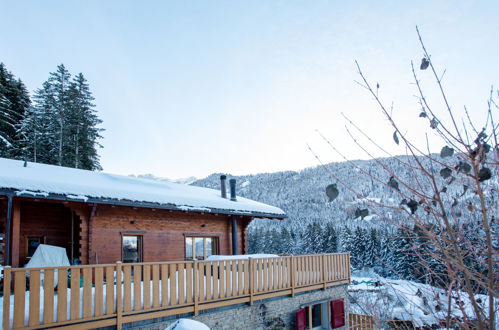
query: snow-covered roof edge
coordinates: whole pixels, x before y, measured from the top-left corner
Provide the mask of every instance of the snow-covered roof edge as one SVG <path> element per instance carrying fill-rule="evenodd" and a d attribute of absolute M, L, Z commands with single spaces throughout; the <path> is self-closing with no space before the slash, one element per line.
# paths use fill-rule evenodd
<path fill-rule="evenodd" d="M 168 182 L 159 182 L 119 175 L 28 162 L 26 168 L 23 161 L 0 158 L 0 194 L 14 194 L 15 196 L 100 204 L 105 204 L 186 211 L 248 216 L 255 217 L 282 219 L 286 218 L 286 213 L 279 208 L 241 197 L 234 201 L 222 198 L 218 190 Z"/>

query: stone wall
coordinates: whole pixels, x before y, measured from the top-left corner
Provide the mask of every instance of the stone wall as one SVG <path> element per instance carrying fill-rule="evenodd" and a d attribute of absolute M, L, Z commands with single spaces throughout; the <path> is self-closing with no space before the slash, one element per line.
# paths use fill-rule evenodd
<path fill-rule="evenodd" d="M 336 299 L 343 298 L 345 302 L 345 321 L 348 322 L 348 310 L 347 285 L 336 286 L 323 290 L 319 290 L 297 294 L 294 297 L 286 296 L 268 299 L 255 302 L 252 306 L 245 304 L 204 311 L 195 317 L 191 315 L 183 315 L 168 319 L 144 321 L 139 323 L 124 325 L 123 329 L 154 330 L 161 330 L 173 323 L 179 318 L 188 318 L 202 322 L 208 326 L 213 330 L 252 329 L 295 329 L 295 313 L 302 305 L 317 301 L 328 299 L 332 300 Z M 339 329 L 348 329 L 346 326 Z"/>

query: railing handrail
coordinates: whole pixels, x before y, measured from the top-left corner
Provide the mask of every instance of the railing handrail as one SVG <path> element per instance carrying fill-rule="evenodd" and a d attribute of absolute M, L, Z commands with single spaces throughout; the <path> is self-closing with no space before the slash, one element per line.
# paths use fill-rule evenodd
<path fill-rule="evenodd" d="M 306 254 L 300 255 L 290 255 L 274 257 L 255 257 L 231 259 L 210 260 L 188 260 L 170 261 L 148 262 L 128 263 L 122 262 L 122 266 L 147 265 L 179 264 L 185 264 L 189 263 L 191 264 L 195 261 L 199 263 L 213 262 L 232 261 L 255 259 L 276 259 L 281 258 L 304 257 L 315 257 L 325 255 L 348 255 L 351 253 L 345 252 L 339 253 Z M 35 267 L 19 267 L 13 268 L 10 266 L 5 266 L 10 268 L 12 272 L 21 271 L 48 270 L 68 270 L 76 268 L 80 268 L 81 269 L 85 268 L 106 267 L 116 266 L 116 261 L 115 263 L 97 264 L 74 265 L 64 266 Z"/>

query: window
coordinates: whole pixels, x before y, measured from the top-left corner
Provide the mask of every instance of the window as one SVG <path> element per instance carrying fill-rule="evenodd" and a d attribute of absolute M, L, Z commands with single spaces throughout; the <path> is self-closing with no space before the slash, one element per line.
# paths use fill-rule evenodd
<path fill-rule="evenodd" d="M 30 236 L 26 238 L 26 256 L 27 258 L 31 258 L 36 250 L 38 246 L 44 242 L 44 237 L 40 236 Z"/>
<path fill-rule="evenodd" d="M 329 329 L 329 302 L 324 302 L 322 303 L 317 303 L 312 305 L 306 306 L 296 312 L 296 329 L 301 330 L 310 330 Z"/>
<path fill-rule="evenodd" d="M 122 245 L 123 263 L 134 263 L 142 261 L 142 236 L 130 236 L 122 236 Z"/>
<path fill-rule="evenodd" d="M 185 256 L 187 260 L 202 260 L 206 259 L 209 255 L 217 254 L 217 239 L 214 237 L 185 237 Z"/>

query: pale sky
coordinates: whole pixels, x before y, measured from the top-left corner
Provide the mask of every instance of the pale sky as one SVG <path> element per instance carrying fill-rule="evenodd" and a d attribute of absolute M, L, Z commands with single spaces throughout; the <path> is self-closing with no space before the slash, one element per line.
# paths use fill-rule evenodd
<path fill-rule="evenodd" d="M 348 137 L 344 127 L 343 112 L 393 153 L 404 154 L 404 149 L 392 142 L 392 130 L 381 116 L 368 93 L 353 81 L 359 79 L 353 60 L 358 60 L 370 79 L 380 84 L 379 92 L 388 105 L 394 104 L 393 112 L 401 127 L 417 140 L 423 135 L 428 123 L 420 120 L 410 68 L 411 59 L 419 66 L 422 55 L 415 30 L 419 26 L 435 65 L 441 70 L 446 69 L 444 82 L 451 104 L 459 112 L 466 104 L 474 118 L 483 118 L 491 85 L 499 86 L 499 1 L 203 1 L 0 1 L 0 60 L 33 92 L 61 62 L 73 73 L 83 72 L 90 84 L 105 131 L 100 154 L 103 171 L 122 174 L 151 174 L 172 178 L 192 176 L 203 177 L 214 172 L 245 174 L 299 169 L 317 165 L 317 161 L 306 147 L 308 142 L 324 161 L 342 160 L 319 139 L 315 131 L 319 130 L 351 158 L 367 158 Z M 436 106 L 441 105 L 428 71 L 418 71 Z"/>

